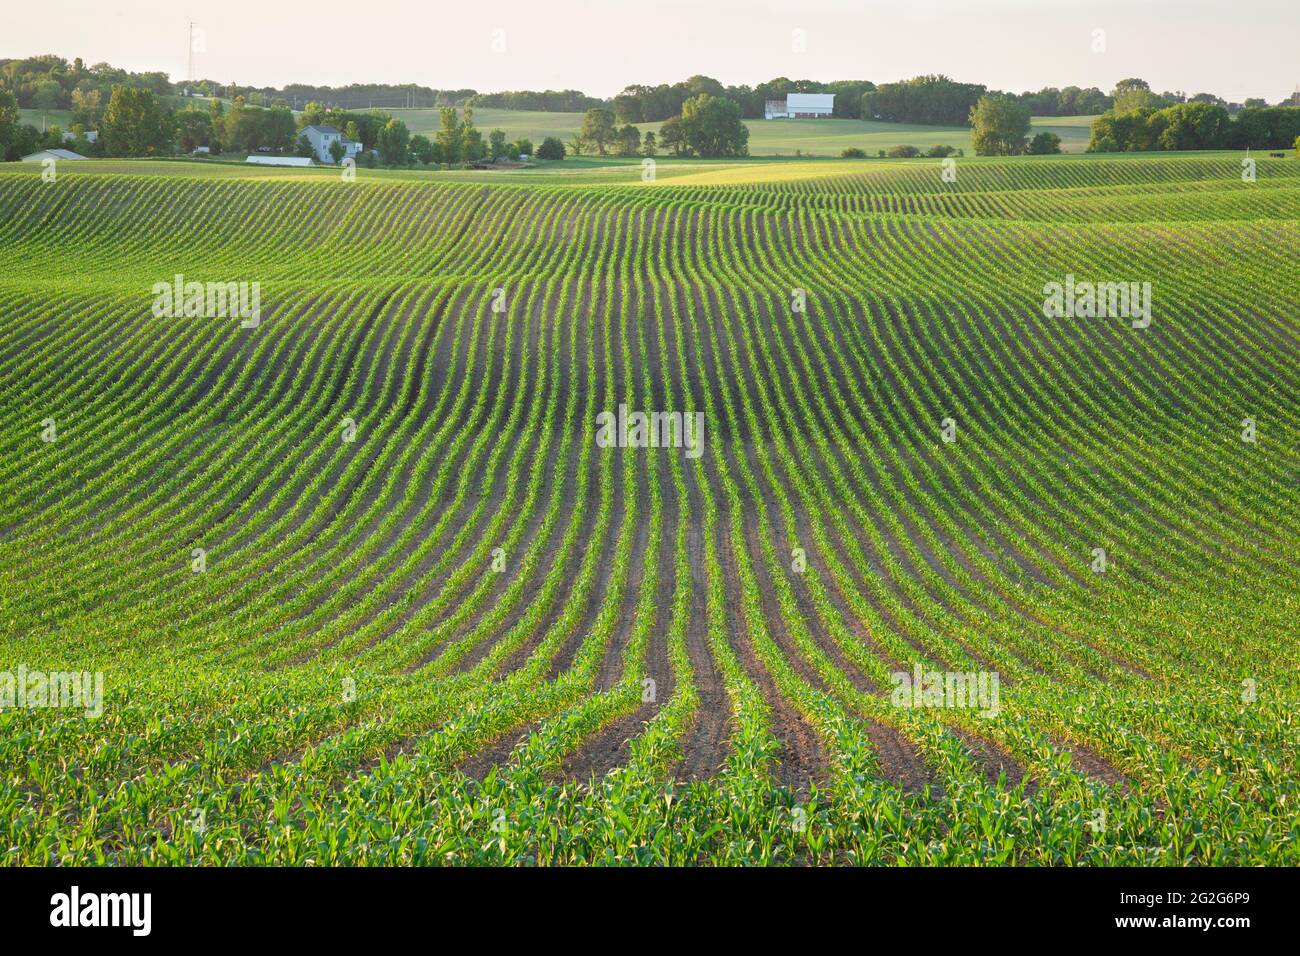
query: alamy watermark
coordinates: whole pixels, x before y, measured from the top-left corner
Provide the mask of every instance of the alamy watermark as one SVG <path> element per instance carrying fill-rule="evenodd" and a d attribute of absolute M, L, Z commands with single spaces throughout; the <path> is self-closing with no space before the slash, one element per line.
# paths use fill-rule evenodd
<path fill-rule="evenodd" d="M 50 897 L 51 912 L 49 919 L 50 925 L 56 928 L 99 927 L 119 927 L 130 928 L 134 937 L 150 936 L 152 899 L 151 893 L 139 893 L 81 892 L 79 886 L 73 885 L 68 893 L 57 893 Z"/>
<path fill-rule="evenodd" d="M 890 674 L 894 687 L 890 701 L 895 707 L 977 709 L 983 717 L 996 717 L 1000 710 L 999 676 L 997 672 L 982 671 L 976 672 L 926 671 L 918 663 L 912 672 L 901 671 Z"/>
<path fill-rule="evenodd" d="M 199 317 L 212 318 L 236 317 L 241 319 L 241 327 L 248 329 L 257 328 L 261 319 L 259 282 L 211 282 L 185 281 L 183 274 L 177 273 L 172 282 L 156 282 L 151 291 L 154 298 L 152 312 L 155 318 Z"/>
<path fill-rule="evenodd" d="M 0 671 L 0 710 L 13 709 L 83 709 L 87 718 L 97 718 L 103 715 L 103 672 L 47 671 L 27 670 L 26 665 L 19 665 L 16 671 Z"/>
<path fill-rule="evenodd" d="M 629 412 L 627 404 L 620 404 L 617 415 L 609 411 L 600 412 L 596 417 L 597 434 L 596 443 L 601 448 L 684 448 L 686 458 L 697 459 L 702 455 L 704 448 L 704 413 L 660 412 Z"/>
<path fill-rule="evenodd" d="M 1049 282 L 1043 286 L 1044 301 L 1042 311 L 1047 318 L 1131 318 L 1133 328 L 1148 328 L 1151 320 L 1152 282 L 1076 282 L 1074 273 L 1065 275 L 1065 283 Z"/>

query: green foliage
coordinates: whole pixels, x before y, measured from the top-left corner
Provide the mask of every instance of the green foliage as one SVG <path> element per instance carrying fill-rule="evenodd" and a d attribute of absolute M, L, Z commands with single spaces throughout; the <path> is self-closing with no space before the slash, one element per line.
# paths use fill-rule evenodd
<path fill-rule="evenodd" d="M 1026 138 L 1030 129 L 1031 119 L 1028 107 L 1008 97 L 999 96 L 982 96 L 970 112 L 970 123 L 972 127 L 972 143 L 975 153 L 980 156 L 1017 155 L 1024 151 Z"/>
<path fill-rule="evenodd" d="M 441 127 L 434 138 L 440 157 L 440 162 L 455 164 L 461 160 L 462 150 L 462 128 L 464 122 L 454 109 L 448 107 L 440 109 Z"/>
<path fill-rule="evenodd" d="M 615 154 L 619 156 L 628 157 L 640 155 L 641 147 L 641 134 L 637 127 L 629 124 L 616 129 L 613 147 Z"/>
<path fill-rule="evenodd" d="M 1231 118 L 1223 107 L 1202 102 L 1188 102 L 1157 111 L 1150 117 L 1149 123 L 1155 135 L 1156 148 L 1162 150 L 1207 149 L 1218 147 L 1226 141 Z"/>
<path fill-rule="evenodd" d="M 616 121 L 613 111 L 602 108 L 587 110 L 577 137 L 586 147 L 594 148 L 599 155 L 604 156 L 608 148 L 616 140 Z"/>
<path fill-rule="evenodd" d="M 689 148 L 686 136 L 686 130 L 680 117 L 671 117 L 661 125 L 659 135 L 659 147 L 664 149 L 679 157 L 686 155 Z"/>
<path fill-rule="evenodd" d="M 101 62 L 89 67 L 79 57 L 71 61 L 54 55 L 42 55 L 21 59 L 0 60 L 0 85 L 15 94 L 19 107 L 46 110 L 72 110 L 80 113 L 74 120 L 90 130 L 97 127 L 114 85 L 149 91 L 160 98 L 176 91 L 164 73 L 156 72 L 132 73 Z M 88 97 L 98 94 L 98 102 L 89 110 Z"/>
<path fill-rule="evenodd" d="M 1113 107 L 1113 99 L 1095 87 L 1084 89 L 1077 86 L 1068 86 L 1061 89 L 1046 87 L 1036 92 L 1027 92 L 1021 95 L 1020 99 L 1030 110 L 1033 116 L 1065 116 L 1096 115 Z"/>
<path fill-rule="evenodd" d="M 268 151 L 276 153 L 286 153 L 299 148 L 296 123 L 290 110 L 279 106 L 268 109 L 248 105 L 238 97 L 221 118 L 222 135 L 221 139 L 224 145 L 233 151 L 249 153 L 256 151 Z"/>
<path fill-rule="evenodd" d="M 73 90 L 70 98 L 73 122 L 80 125 L 87 130 L 97 130 L 102 117 L 104 97 L 102 91 L 96 88 L 91 87 L 86 89 L 78 88 Z"/>
<path fill-rule="evenodd" d="M 866 158 L 866 153 L 863 149 L 856 147 L 849 147 L 841 151 L 841 158 Z"/>
<path fill-rule="evenodd" d="M 1244 109 L 1239 111 L 1227 131 L 1226 144 L 1229 148 L 1286 149 L 1300 133 L 1300 106 L 1277 106 L 1263 109 Z"/>
<path fill-rule="evenodd" d="M 389 167 L 409 165 L 410 157 L 409 147 L 410 135 L 405 123 L 396 119 L 390 119 L 380 131 L 377 144 L 380 163 Z"/>
<path fill-rule="evenodd" d="M 461 163 L 470 163 L 479 161 L 485 158 L 487 153 L 487 146 L 480 131 L 471 125 L 466 125 L 462 130 L 460 150 Z"/>
<path fill-rule="evenodd" d="M 436 152 L 434 145 L 428 138 L 419 134 L 410 136 L 410 154 L 415 161 L 423 165 L 428 165 L 439 161 Z"/>
<path fill-rule="evenodd" d="M 943 75 L 927 75 L 896 83 L 883 84 L 861 95 L 861 116 L 865 119 L 878 119 L 886 121 L 932 125 L 964 125 L 986 90 L 983 85 L 958 83 Z"/>
<path fill-rule="evenodd" d="M 8 148 L 14 143 L 18 133 L 18 110 L 16 98 L 12 93 L 0 87 L 0 158 L 7 158 Z"/>
<path fill-rule="evenodd" d="M 106 155 L 131 157 L 162 155 L 171 152 L 173 133 L 171 120 L 152 91 L 115 85 L 104 115 L 100 135 Z"/>
<path fill-rule="evenodd" d="M 202 146 L 211 147 L 213 140 L 212 120 L 210 114 L 204 111 L 190 108 L 179 111 L 175 116 L 177 146 L 182 152 L 191 153 L 197 147 Z"/>
<path fill-rule="evenodd" d="M 658 122 L 680 114 L 687 99 L 702 94 L 729 97 L 745 110 L 745 115 L 762 116 L 762 102 L 749 88 L 728 88 L 712 77 L 695 75 L 682 82 L 654 86 L 632 85 L 627 87 L 612 100 L 612 110 L 615 122 L 620 124 Z"/>
<path fill-rule="evenodd" d="M 742 120 L 739 106 L 731 100 L 707 94 L 701 94 L 684 102 L 680 123 L 680 135 L 690 153 L 705 158 L 740 156 L 748 155 L 749 131 Z M 667 137 L 667 133 L 661 127 L 661 137 Z"/>
<path fill-rule="evenodd" d="M 1047 131 L 1036 134 L 1030 141 L 1024 152 L 1031 155 L 1038 155 L 1057 154 L 1061 153 L 1060 138 L 1055 134 Z"/>
<path fill-rule="evenodd" d="M 485 94 L 481 93 L 470 96 L 465 104 L 477 108 L 483 108 L 522 111 L 563 112 L 580 112 L 603 105 L 603 101 L 576 90 L 508 91 Z"/>
<path fill-rule="evenodd" d="M 563 160 L 565 156 L 565 146 L 558 138 L 549 136 L 544 138 L 536 153 L 536 159 L 554 161 L 559 160 Z"/>
<path fill-rule="evenodd" d="M 875 90 L 875 83 L 863 80 L 843 80 L 824 84 L 822 88 L 810 92 L 834 93 L 833 114 L 834 118 L 850 119 L 860 119 L 864 94 Z"/>
<path fill-rule="evenodd" d="M 296 126 L 292 111 L 282 106 L 276 106 L 263 112 L 261 117 L 260 144 L 278 152 L 286 152 L 291 149 L 296 137 Z"/>
<path fill-rule="evenodd" d="M 1089 152 L 1095 152 L 1245 148 L 1274 149 L 1285 148 L 1300 131 L 1300 108 L 1286 107 L 1240 110 L 1234 120 L 1222 106 L 1202 102 L 1186 102 L 1159 109 L 1148 108 L 1106 112 L 1093 120 Z"/>

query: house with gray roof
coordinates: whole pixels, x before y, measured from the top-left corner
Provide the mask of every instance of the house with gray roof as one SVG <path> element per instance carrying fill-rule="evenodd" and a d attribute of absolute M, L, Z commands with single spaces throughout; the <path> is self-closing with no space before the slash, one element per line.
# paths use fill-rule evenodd
<path fill-rule="evenodd" d="M 309 125 L 301 130 L 300 135 L 306 137 L 311 145 L 313 157 L 322 163 L 333 163 L 334 159 L 330 151 L 331 145 L 335 142 L 341 142 L 344 148 L 343 159 L 354 159 L 362 151 L 362 144 L 343 139 L 342 134 L 332 125 Z"/>

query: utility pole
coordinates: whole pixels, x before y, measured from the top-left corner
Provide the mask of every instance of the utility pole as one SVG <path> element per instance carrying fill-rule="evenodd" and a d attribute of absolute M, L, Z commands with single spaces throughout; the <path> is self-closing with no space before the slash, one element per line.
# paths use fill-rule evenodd
<path fill-rule="evenodd" d="M 187 82 L 192 85 L 193 81 L 193 31 L 194 23 L 190 21 L 188 27 L 187 73 Z"/>

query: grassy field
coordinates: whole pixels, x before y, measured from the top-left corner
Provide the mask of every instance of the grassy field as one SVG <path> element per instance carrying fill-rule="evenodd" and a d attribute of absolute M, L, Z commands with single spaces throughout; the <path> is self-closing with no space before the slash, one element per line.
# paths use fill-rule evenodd
<path fill-rule="evenodd" d="M 510 140 L 526 136 L 538 145 L 545 136 L 556 136 L 566 142 L 581 129 L 583 113 L 551 112 L 474 108 L 474 124 L 485 133 L 493 129 L 502 129 Z M 440 125 L 440 111 L 435 109 L 387 109 L 390 114 L 406 123 L 410 131 L 432 137 Z"/>
<path fill-rule="evenodd" d="M 19 122 L 32 126 L 41 131 L 47 125 L 52 126 L 57 125 L 62 129 L 66 131 L 72 122 L 72 115 L 71 110 L 52 110 L 44 111 L 35 109 L 19 108 Z"/>
<path fill-rule="evenodd" d="M 486 864 L 1299 864 L 1300 504 L 1296 491 L 1300 429 L 1300 161 L 1260 158 L 1256 183 L 1243 183 L 1235 154 L 961 160 L 950 183 L 931 162 L 663 163 L 653 184 L 632 164 L 567 163 L 518 174 L 295 171 L 190 162 L 66 162 L 48 184 L 31 167 L 0 167 L 0 792 L 7 864 Z M 1066 281 L 1151 282 L 1150 320 L 1046 316 L 1044 295 Z M 258 314 L 164 307 L 156 285 L 194 281 L 258 283 Z M 623 406 L 702 423 L 654 448 L 607 425 Z M 85 694 L 46 703 L 51 674 L 86 675 Z"/>
<path fill-rule="evenodd" d="M 873 156 L 878 150 L 897 145 L 951 145 L 972 153 L 969 127 L 940 127 L 853 120 L 750 120 L 745 122 L 750 130 L 749 152 L 755 156 L 794 156 L 796 151 L 821 156 L 838 156 L 846 147 L 860 147 Z M 567 143 L 580 129 L 583 114 L 475 109 L 474 124 L 486 132 L 496 128 L 502 129 L 510 140 L 527 136 L 538 144 L 544 136 L 553 135 Z M 1050 131 L 1061 137 L 1063 151 L 1082 152 L 1089 142 L 1091 117 L 1034 117 L 1033 132 Z M 390 110 L 392 114 L 405 122 L 412 133 L 431 135 L 440 123 L 438 110 L 420 110 Z M 639 124 L 642 130 L 658 131 L 661 123 Z"/>

